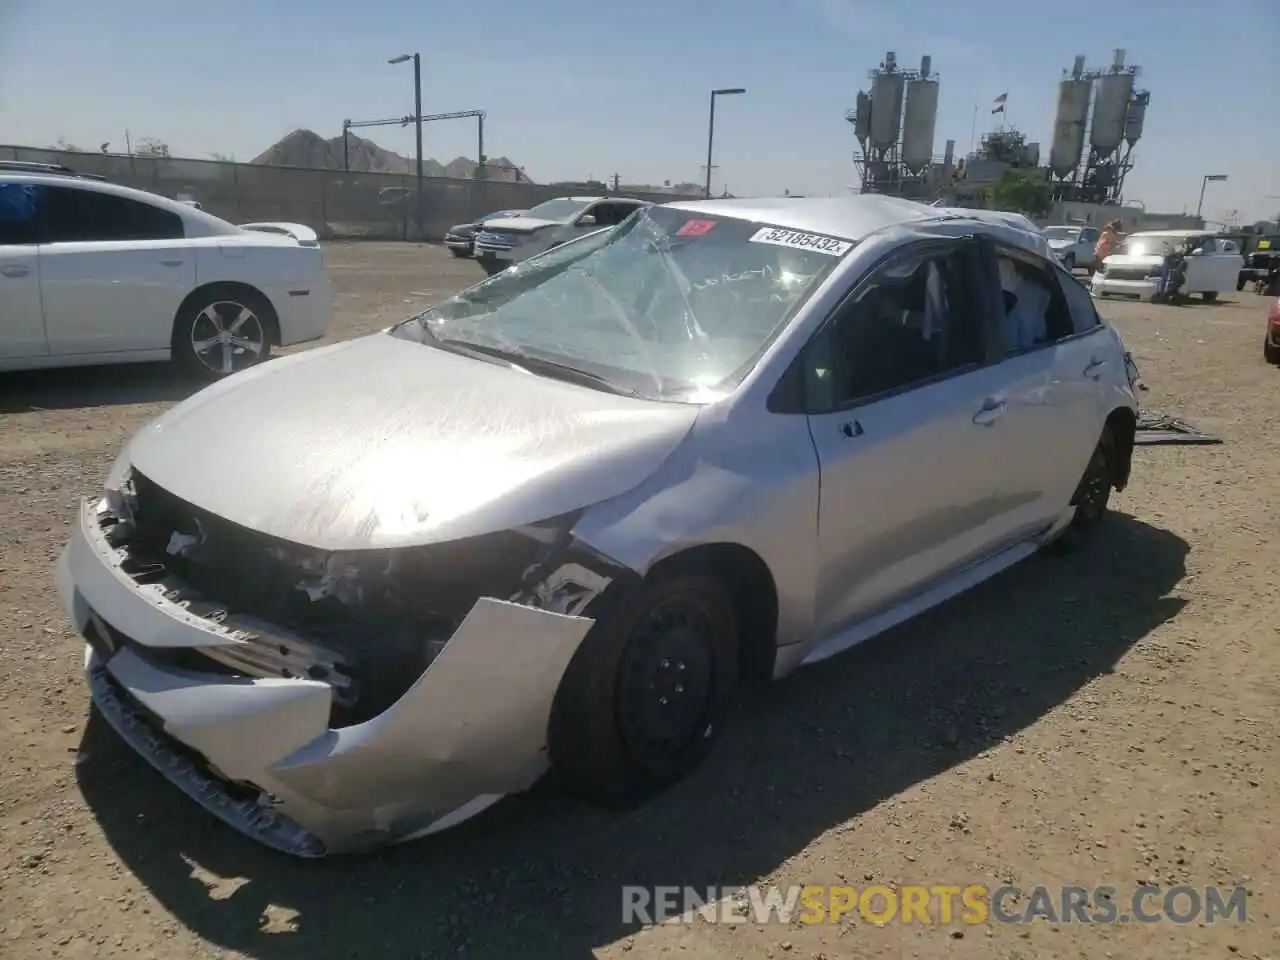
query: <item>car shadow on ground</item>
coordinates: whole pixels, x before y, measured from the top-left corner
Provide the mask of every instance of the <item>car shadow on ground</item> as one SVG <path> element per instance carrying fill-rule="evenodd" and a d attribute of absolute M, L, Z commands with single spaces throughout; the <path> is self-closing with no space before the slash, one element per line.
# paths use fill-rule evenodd
<path fill-rule="evenodd" d="M 197 380 L 182 375 L 167 363 L 134 363 L 126 364 L 0 373 L 0 414 L 99 407 L 183 400 L 203 386 Z"/>
<path fill-rule="evenodd" d="M 453 831 L 361 858 L 297 861 L 258 847 L 203 813 L 126 748 L 95 714 L 90 720 L 77 770 L 82 791 L 114 850 L 168 911 L 207 941 L 266 960 L 328 956 L 392 958 L 453 956 L 587 958 L 592 950 L 635 931 L 622 919 L 622 885 L 747 885 L 771 871 L 823 833 L 910 787 L 967 760 L 1034 722 L 1116 664 L 1132 645 L 1179 612 L 1185 601 L 1168 595 L 1184 575 L 1188 544 L 1173 534 L 1117 513 L 1083 551 L 1064 557 L 1037 557 L 877 640 L 748 697 L 740 719 L 703 770 L 665 795 L 628 813 L 587 808 L 544 786 L 498 806 Z"/>

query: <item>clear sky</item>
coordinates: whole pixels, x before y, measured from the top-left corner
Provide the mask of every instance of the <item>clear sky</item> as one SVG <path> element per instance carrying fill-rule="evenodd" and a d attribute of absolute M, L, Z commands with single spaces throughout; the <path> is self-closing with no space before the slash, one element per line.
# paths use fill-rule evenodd
<path fill-rule="evenodd" d="M 1124 47 L 1153 97 L 1125 197 L 1166 213 L 1195 208 L 1203 174 L 1228 173 L 1229 182 L 1209 184 L 1204 214 L 1221 219 L 1234 209 L 1245 223 L 1280 211 L 1280 0 L 1138 0 L 1111 3 L 1047 0 L 699 0 L 499 0 L 426 3 L 403 0 L 222 0 L 207 4 L 181 0 L 0 0 L 0 142 L 48 146 L 60 138 L 82 146 L 122 149 L 125 135 L 163 139 L 175 155 L 251 158 L 296 127 L 338 136 L 343 118 L 375 118 L 412 113 L 411 67 L 385 63 L 400 52 L 422 52 L 425 113 L 484 108 L 488 154 L 509 156 L 538 181 L 620 175 L 627 182 L 700 181 L 705 156 L 708 89 L 745 86 L 747 95 L 719 101 L 716 138 L 716 184 L 737 193 L 842 193 L 858 181 L 850 159 L 855 143 L 844 113 L 888 49 L 908 68 L 930 53 L 941 84 L 936 150 L 952 137 L 962 153 L 969 148 L 975 106 L 980 134 L 991 127 L 993 98 L 1008 91 L 1008 121 L 1048 148 L 1059 76 L 1079 52 L 1091 66 L 1105 66 L 1114 47 Z M 427 124 L 425 153 L 441 160 L 476 155 L 472 121 Z M 412 129 L 364 130 L 380 145 L 411 156 Z"/>

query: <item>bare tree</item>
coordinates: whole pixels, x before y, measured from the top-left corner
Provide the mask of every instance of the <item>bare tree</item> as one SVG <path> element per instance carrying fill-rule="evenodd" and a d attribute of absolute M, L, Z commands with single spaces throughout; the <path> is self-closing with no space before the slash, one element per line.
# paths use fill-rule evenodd
<path fill-rule="evenodd" d="M 83 152 L 80 147 L 68 142 L 61 134 L 50 149 L 67 152 Z"/>
<path fill-rule="evenodd" d="M 212 152 L 208 155 L 212 160 L 220 162 L 233 163 L 235 162 L 234 155 L 225 154 L 220 152 Z"/>

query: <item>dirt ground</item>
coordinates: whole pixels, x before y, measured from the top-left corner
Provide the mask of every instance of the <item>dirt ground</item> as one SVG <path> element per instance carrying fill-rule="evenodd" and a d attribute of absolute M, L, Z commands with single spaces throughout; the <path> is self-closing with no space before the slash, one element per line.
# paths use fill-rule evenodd
<path fill-rule="evenodd" d="M 1223 446 L 1142 447 L 1108 530 L 1081 555 L 1033 559 L 912 624 L 750 698 L 723 747 L 693 779 L 631 814 L 589 809 L 544 789 L 504 802 L 463 828 L 368 858 L 299 863 L 252 845 L 199 810 L 92 719 L 81 675 L 82 648 L 56 604 L 52 570 L 79 497 L 94 493 L 120 445 L 141 424 L 190 390 L 162 369 L 122 368 L 0 376 L 0 882 L 0 957 L 185 957 L 324 958 L 674 956 L 718 957 L 1071 958 L 1280 957 L 1280 891 L 1270 867 L 1280 860 L 1280 719 L 1280 495 L 1280 431 L 1275 430 L 1280 374 L 1260 357 L 1265 300 L 1244 292 L 1210 308 L 1106 303 L 1152 386 L 1145 403 L 1224 437 Z M 861 920 L 821 926 L 689 925 L 640 929 L 623 923 L 621 885 L 849 884 L 1078 884 L 1247 885 L 1248 924 L 875 926 Z M 376 330 L 479 276 L 474 264 L 451 261 L 440 249 L 402 245 L 333 245 L 326 254 L 339 299 L 331 340 Z"/>

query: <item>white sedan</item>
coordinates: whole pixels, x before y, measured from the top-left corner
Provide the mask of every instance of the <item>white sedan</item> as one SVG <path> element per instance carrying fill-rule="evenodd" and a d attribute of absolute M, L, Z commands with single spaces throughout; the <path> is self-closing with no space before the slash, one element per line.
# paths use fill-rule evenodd
<path fill-rule="evenodd" d="M 38 368 L 170 360 L 188 372 L 208 378 L 222 377 L 266 359 L 272 348 L 318 339 L 327 333 L 333 302 L 316 233 L 303 225 L 284 223 L 233 225 L 190 204 L 109 183 L 64 174 L 0 172 L 0 371 Z"/>

